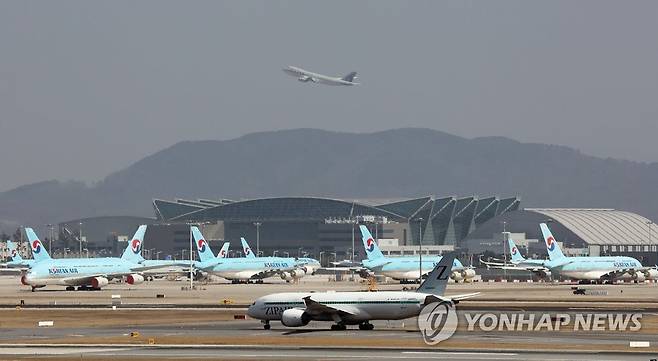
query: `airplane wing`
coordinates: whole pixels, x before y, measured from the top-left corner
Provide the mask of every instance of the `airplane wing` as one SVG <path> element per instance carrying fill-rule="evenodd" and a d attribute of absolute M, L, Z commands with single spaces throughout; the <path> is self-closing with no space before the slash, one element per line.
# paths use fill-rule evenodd
<path fill-rule="evenodd" d="M 310 298 L 313 296 L 306 296 L 304 300 L 306 307 L 306 312 L 314 316 L 325 314 L 338 316 L 339 318 L 343 318 L 345 316 L 354 316 L 359 312 L 348 305 L 340 305 L 340 304 L 329 306 L 313 300 Z"/>
<path fill-rule="evenodd" d="M 433 302 L 449 301 L 457 304 L 459 301 L 479 296 L 482 293 L 478 292 L 473 293 L 463 294 L 451 296 L 446 296 L 428 295 L 425 299 L 425 303 L 426 305 Z"/>
<path fill-rule="evenodd" d="M 608 272 L 601 275 L 600 278 L 605 279 L 603 278 L 615 279 L 620 277 L 624 275 L 624 274 L 628 274 L 632 276 L 641 273 L 645 278 L 650 279 L 645 274 L 651 271 L 656 271 L 656 268 L 652 267 L 639 267 L 635 268 L 628 268 L 620 269 Z"/>

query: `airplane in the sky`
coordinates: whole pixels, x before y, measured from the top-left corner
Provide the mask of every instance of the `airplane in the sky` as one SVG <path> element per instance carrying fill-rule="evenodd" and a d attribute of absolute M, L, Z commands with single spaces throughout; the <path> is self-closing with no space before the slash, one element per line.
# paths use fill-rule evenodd
<path fill-rule="evenodd" d="M 286 281 L 291 281 L 303 277 L 306 273 L 298 261 L 293 258 L 273 257 L 233 258 L 217 258 L 212 252 L 208 244 L 199 230 L 197 226 L 192 226 L 192 232 L 199 259 L 195 267 L 200 270 L 214 274 L 226 279 L 230 280 L 234 283 L 247 283 L 251 281 L 262 283 L 263 279 L 275 276 L 279 276 Z"/>
<path fill-rule="evenodd" d="M 561 275 L 572 279 L 590 282 L 605 283 L 620 279 L 631 280 L 642 282 L 647 279 L 658 279 L 658 271 L 652 267 L 644 267 L 639 261 L 634 258 L 626 256 L 586 256 L 568 257 L 563 254 L 556 240 L 548 227 L 545 223 L 541 223 L 540 226 L 545 242 L 550 261 L 545 264 L 553 274 Z"/>
<path fill-rule="evenodd" d="M 474 293 L 449 297 L 445 297 L 444 293 L 455 258 L 454 252 L 445 255 L 436 265 L 425 281 L 415 292 L 401 291 L 355 292 L 315 292 L 279 293 L 260 297 L 249 307 L 247 312 L 250 317 L 260 319 L 264 325 L 264 329 L 270 329 L 270 321 L 280 320 L 283 325 L 289 327 L 298 327 L 307 325 L 311 321 L 333 321 L 332 330 L 345 330 L 347 325 L 359 325 L 360 330 L 371 330 L 375 327 L 369 321 L 376 320 L 398 320 L 414 317 L 419 315 L 423 307 L 434 302 L 447 302 L 455 305 L 461 300 L 475 296 L 480 293 Z"/>
<path fill-rule="evenodd" d="M 497 262 L 485 261 L 481 259 L 480 262 L 488 268 L 496 269 L 517 270 L 523 270 L 531 272 L 541 278 L 549 278 L 551 275 L 550 269 L 546 266 L 547 260 L 526 259 L 526 258 L 522 256 L 516 245 L 512 239 L 508 237 L 508 244 L 510 251 L 511 259 L 509 263 L 501 261 Z"/>
<path fill-rule="evenodd" d="M 162 265 L 146 266 L 139 263 L 145 261 L 141 255 L 143 239 L 147 226 L 141 225 L 126 248 L 121 258 L 114 257 L 102 258 L 74 258 L 52 259 L 34 231 L 30 228 L 24 228 L 31 247 L 34 260 L 32 266 L 21 278 L 21 284 L 32 286 L 32 290 L 50 285 L 57 285 L 66 286 L 66 290 L 74 290 L 77 285 L 79 289 L 99 289 L 108 284 L 110 279 L 117 278 L 123 278 L 127 284 L 141 284 L 144 280 L 143 272 L 149 270 L 162 267 Z"/>
<path fill-rule="evenodd" d="M 310 82 L 336 86 L 340 85 L 351 86 L 360 84 L 355 82 L 357 78 L 357 72 L 352 72 L 342 77 L 333 77 L 311 72 L 305 70 L 294 66 L 288 66 L 282 70 L 292 76 L 297 77 L 299 81 L 304 82 Z"/>
<path fill-rule="evenodd" d="M 319 261 L 315 259 L 307 257 L 297 257 L 297 262 L 300 266 L 300 268 L 304 270 L 306 274 L 314 274 L 321 266 Z M 256 258 L 256 257 L 245 239 L 246 238 L 241 237 L 241 243 L 243 248 L 243 252 L 246 258 Z"/>
<path fill-rule="evenodd" d="M 361 235 L 367 258 L 361 262 L 363 267 L 375 273 L 381 274 L 394 279 L 403 281 L 420 280 L 420 273 L 419 266 L 420 260 L 418 256 L 387 257 L 382 253 L 367 227 L 360 224 Z M 455 258 L 450 277 L 456 282 L 463 281 L 467 282 L 472 280 L 476 276 L 475 271 L 471 268 L 464 267 L 458 259 Z M 422 274 L 424 275 L 430 272 L 442 258 L 441 256 L 422 256 Z"/>

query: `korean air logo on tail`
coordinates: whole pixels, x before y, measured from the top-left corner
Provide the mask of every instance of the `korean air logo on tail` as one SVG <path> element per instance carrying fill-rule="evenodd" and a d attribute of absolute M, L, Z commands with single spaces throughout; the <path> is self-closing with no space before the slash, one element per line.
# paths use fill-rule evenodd
<path fill-rule="evenodd" d="M 554 236 L 549 236 L 546 240 L 546 244 L 549 251 L 551 251 L 555 250 L 555 239 L 552 237 Z"/>
<path fill-rule="evenodd" d="M 366 242 L 366 248 L 368 252 L 372 252 L 374 251 L 375 243 L 373 239 L 371 238 L 369 238 Z"/>
<path fill-rule="evenodd" d="M 249 247 L 245 247 L 244 250 L 245 255 L 247 256 L 251 254 L 251 251 Z"/>
<path fill-rule="evenodd" d="M 140 253 L 141 245 L 141 241 L 138 239 L 133 239 L 131 243 L 131 248 L 133 252 L 133 253 L 137 254 Z"/>
<path fill-rule="evenodd" d="M 197 243 L 197 246 L 199 250 L 201 253 L 205 252 L 206 248 L 206 241 L 203 239 L 199 239 Z"/>
<path fill-rule="evenodd" d="M 516 255 L 518 251 L 517 252 L 517 247 L 513 247 L 511 250 L 511 254 L 514 255 Z"/>
<path fill-rule="evenodd" d="M 41 242 L 37 239 L 32 242 L 32 251 L 36 254 L 37 254 L 41 251 L 42 247 Z"/>
<path fill-rule="evenodd" d="M 224 258 L 226 254 L 225 250 L 221 250 L 219 256 L 223 258 Z"/>
<path fill-rule="evenodd" d="M 12 249 L 11 252 L 11 257 L 13 258 L 17 256 L 17 254 L 18 254 L 16 249 Z"/>

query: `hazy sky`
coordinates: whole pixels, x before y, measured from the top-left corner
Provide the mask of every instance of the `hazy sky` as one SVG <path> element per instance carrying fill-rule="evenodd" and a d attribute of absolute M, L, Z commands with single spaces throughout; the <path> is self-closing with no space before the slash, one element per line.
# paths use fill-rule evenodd
<path fill-rule="evenodd" d="M 47 179 L 95 180 L 176 142 L 194 139 L 228 139 L 254 131 L 306 127 L 346 131 L 371 131 L 410 126 L 428 127 L 464 136 L 502 135 L 523 141 L 570 145 L 590 154 L 646 161 L 658 161 L 658 1 L 393 1 L 118 1 L 0 1 L 0 190 Z M 333 87 L 300 83 L 280 70 L 290 64 L 335 76 L 359 71 L 361 87 Z"/>

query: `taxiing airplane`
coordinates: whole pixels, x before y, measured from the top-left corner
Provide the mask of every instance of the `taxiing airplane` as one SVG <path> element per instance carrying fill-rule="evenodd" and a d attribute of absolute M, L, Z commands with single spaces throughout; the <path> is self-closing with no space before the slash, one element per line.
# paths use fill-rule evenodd
<path fill-rule="evenodd" d="M 488 268 L 496 269 L 517 270 L 522 270 L 531 272 L 541 278 L 550 278 L 551 274 L 550 269 L 546 266 L 547 260 L 526 259 L 526 258 L 522 256 L 516 245 L 512 239 L 508 237 L 508 244 L 510 251 L 511 259 L 509 263 L 502 261 L 494 262 L 481 260 L 479 261 Z"/>
<path fill-rule="evenodd" d="M 310 72 L 300 68 L 293 66 L 289 66 L 283 69 L 284 72 L 292 76 L 297 77 L 299 81 L 304 82 L 310 82 L 336 86 L 340 85 L 351 86 L 360 84 L 355 82 L 357 78 L 357 72 L 352 72 L 342 77 L 332 77 L 316 73 Z"/>
<path fill-rule="evenodd" d="M 286 281 L 291 281 L 304 276 L 306 272 L 294 258 L 273 257 L 229 258 L 222 259 L 215 256 L 212 252 L 208 244 L 197 227 L 192 225 L 192 232 L 199 259 L 196 268 L 209 273 L 215 274 L 223 278 L 230 280 L 234 283 L 247 283 L 251 281 L 262 283 L 263 279 L 275 276 L 279 276 Z"/>
<path fill-rule="evenodd" d="M 362 235 L 362 239 L 366 254 L 367 259 L 362 261 L 363 267 L 375 273 L 384 275 L 403 282 L 419 280 L 421 275 L 419 269 L 420 257 L 416 256 L 386 257 L 382 253 L 367 227 L 363 225 L 359 225 Z M 462 281 L 469 282 L 476 276 L 475 271 L 471 268 L 464 267 L 458 259 L 454 259 L 454 263 L 450 277 L 457 282 Z M 442 258 L 441 256 L 429 256 L 422 256 L 422 274 L 425 275 L 431 271 Z"/>
<path fill-rule="evenodd" d="M 332 330 L 345 330 L 347 325 L 359 325 L 360 330 L 371 330 L 375 327 L 369 321 L 376 320 L 398 320 L 418 316 L 425 305 L 435 302 L 447 302 L 455 304 L 461 300 L 475 296 L 480 293 L 475 293 L 449 297 L 445 297 L 444 293 L 455 258 L 454 252 L 445 255 L 436 265 L 425 281 L 416 292 L 394 291 L 364 292 L 319 292 L 277 293 L 258 298 L 248 309 L 248 315 L 253 318 L 260 319 L 266 329 L 270 329 L 270 321 L 279 320 L 286 327 L 298 327 L 307 325 L 311 321 L 333 321 Z"/>
<path fill-rule="evenodd" d="M 601 283 L 610 282 L 620 279 L 642 282 L 647 279 L 658 279 L 658 272 L 655 268 L 642 266 L 640 262 L 634 258 L 625 256 L 588 256 L 568 257 L 563 254 L 558 244 L 547 225 L 541 222 L 540 227 L 544 238 L 550 261 L 545 264 L 553 273 L 577 280 Z"/>
<path fill-rule="evenodd" d="M 300 257 L 295 259 L 300 268 L 304 270 L 306 274 L 314 274 L 321 266 L 320 262 L 316 259 L 305 257 Z M 241 243 L 243 248 L 243 252 L 246 258 L 256 258 L 256 257 L 245 239 L 246 238 L 241 237 Z"/>
<path fill-rule="evenodd" d="M 52 259 L 34 231 L 30 227 L 25 229 L 31 248 L 34 260 L 32 266 L 21 278 L 21 284 L 32 286 L 32 290 L 50 285 L 57 285 L 66 286 L 66 290 L 74 290 L 76 285 L 80 289 L 99 289 L 108 284 L 110 279 L 117 278 L 123 278 L 127 284 L 141 284 L 144 280 L 143 272 L 155 268 L 159 268 L 163 266 L 144 266 L 139 263 L 145 260 L 141 255 L 141 247 L 147 226 L 140 226 L 125 250 L 121 258 L 114 257 L 102 258 L 72 258 Z"/>

